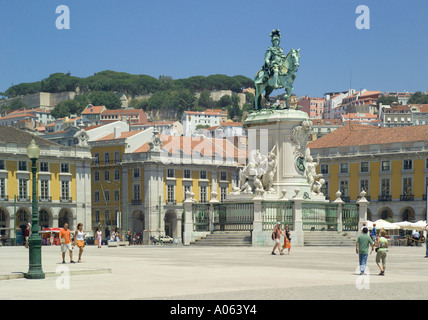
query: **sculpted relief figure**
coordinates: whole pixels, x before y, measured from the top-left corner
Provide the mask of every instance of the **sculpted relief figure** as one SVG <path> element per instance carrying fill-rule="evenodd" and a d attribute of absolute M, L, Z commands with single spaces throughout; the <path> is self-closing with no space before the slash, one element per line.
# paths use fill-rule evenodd
<path fill-rule="evenodd" d="M 276 171 L 277 166 L 275 149 L 277 148 L 275 147 L 269 152 L 268 156 L 261 154 L 259 150 L 252 150 L 249 155 L 249 161 L 247 166 L 240 170 L 240 191 L 246 193 L 254 193 L 260 191 L 274 192 L 273 187 L 272 189 L 274 175 Z"/>

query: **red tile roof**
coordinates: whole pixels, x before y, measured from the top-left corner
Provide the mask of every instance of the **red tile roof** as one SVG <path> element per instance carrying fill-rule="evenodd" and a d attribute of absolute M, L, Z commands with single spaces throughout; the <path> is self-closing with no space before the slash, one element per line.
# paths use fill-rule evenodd
<path fill-rule="evenodd" d="M 308 144 L 309 149 L 333 148 L 351 146 L 358 146 L 378 144 L 384 144 L 408 142 L 424 141 L 428 142 L 428 125 L 397 127 L 388 128 L 355 124 L 348 124 Z"/>

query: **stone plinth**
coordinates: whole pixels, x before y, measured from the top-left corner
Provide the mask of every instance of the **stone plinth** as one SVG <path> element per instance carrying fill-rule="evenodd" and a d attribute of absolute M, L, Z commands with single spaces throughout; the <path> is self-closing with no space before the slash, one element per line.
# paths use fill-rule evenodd
<path fill-rule="evenodd" d="M 248 115 L 244 123 L 248 130 L 249 141 L 248 150 L 259 149 L 262 154 L 266 154 L 274 149 L 276 153 L 277 169 L 274 177 L 273 186 L 275 193 L 275 198 L 270 195 L 267 197 L 280 199 L 284 190 L 290 199 L 296 194 L 296 190 L 299 190 L 299 197 L 310 198 L 311 194 L 310 186 L 307 180 L 305 172 L 305 156 L 307 139 L 310 129 L 311 123 L 307 113 L 299 110 L 289 109 L 281 110 L 263 110 L 259 112 L 254 112 Z"/>

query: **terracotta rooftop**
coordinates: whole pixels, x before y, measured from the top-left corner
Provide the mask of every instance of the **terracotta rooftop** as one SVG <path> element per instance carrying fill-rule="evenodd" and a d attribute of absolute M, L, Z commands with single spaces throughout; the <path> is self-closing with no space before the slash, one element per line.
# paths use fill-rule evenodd
<path fill-rule="evenodd" d="M 20 146 L 25 146 L 27 147 L 30 143 L 33 137 L 37 145 L 41 147 L 44 146 L 61 146 L 51 141 L 23 131 L 19 129 L 12 127 L 13 126 L 0 125 L 0 143 L 9 143 L 16 144 Z"/>
<path fill-rule="evenodd" d="M 158 135 L 163 143 L 162 149 L 174 155 L 180 154 L 191 155 L 199 154 L 205 157 L 213 157 L 218 156 L 225 157 L 233 157 L 236 159 L 241 159 L 246 160 L 246 151 L 236 148 L 228 139 L 215 139 L 204 137 L 168 136 L 170 135 Z M 148 142 L 135 150 L 134 153 L 148 152 L 150 148 Z"/>
<path fill-rule="evenodd" d="M 396 127 L 387 128 L 383 127 L 354 124 L 348 124 L 308 144 L 309 149 L 332 148 L 350 146 L 358 146 L 378 144 L 385 144 L 407 142 L 424 141 L 428 142 L 428 125 Z"/>

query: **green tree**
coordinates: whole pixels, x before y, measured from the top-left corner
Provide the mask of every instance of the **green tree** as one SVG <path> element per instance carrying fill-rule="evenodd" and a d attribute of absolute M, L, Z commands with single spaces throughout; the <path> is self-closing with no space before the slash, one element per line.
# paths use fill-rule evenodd
<path fill-rule="evenodd" d="M 409 101 L 408 99 L 408 104 L 428 104 L 428 95 L 426 94 L 424 94 L 420 91 L 418 91 L 416 92 L 410 96 Z"/>
<path fill-rule="evenodd" d="M 117 94 L 113 92 L 103 91 L 98 91 L 100 92 L 96 92 L 89 94 L 88 98 L 92 105 L 97 106 L 104 106 L 108 109 L 119 109 L 121 108 L 121 104 L 120 99 Z"/>
<path fill-rule="evenodd" d="M 398 103 L 398 97 L 390 96 L 381 96 L 377 101 L 378 106 L 381 102 L 384 105 L 390 105 L 394 103 Z"/>

